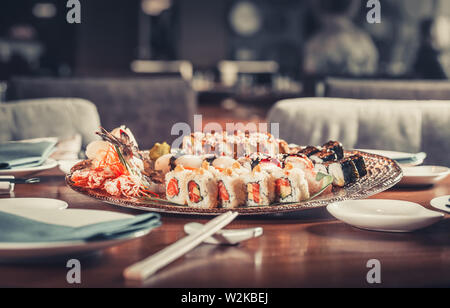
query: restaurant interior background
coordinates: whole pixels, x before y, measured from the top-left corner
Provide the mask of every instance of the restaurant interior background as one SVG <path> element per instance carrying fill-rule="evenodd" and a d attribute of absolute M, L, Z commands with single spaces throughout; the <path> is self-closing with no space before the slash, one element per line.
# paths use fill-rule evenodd
<path fill-rule="evenodd" d="M 160 139 L 170 140 L 170 127 L 177 122 L 192 122 L 193 114 L 201 114 L 204 122 L 264 122 L 271 107 L 278 101 L 289 98 L 323 96 L 393 99 L 450 99 L 450 86 L 443 81 L 436 92 L 410 83 L 387 84 L 398 89 L 383 89 L 386 83 L 361 86 L 363 80 L 410 80 L 447 79 L 450 72 L 450 2 L 445 0 L 381 0 L 381 23 L 369 23 L 367 1 L 359 0 L 256 0 L 109 0 L 81 1 L 81 23 L 68 24 L 66 1 L 54 0 L 2 0 L 0 6 L 0 101 L 7 101 L 47 97 L 78 97 L 90 100 L 97 106 L 102 124 L 108 129 L 124 124 L 129 125 L 147 147 Z"/>
<path fill-rule="evenodd" d="M 156 297 L 183 304 L 183 297 L 197 293 L 202 297 L 218 288 L 259 288 L 270 304 L 289 297 L 272 295 L 270 288 L 315 287 L 450 287 L 450 82 L 450 0 L 0 0 L 0 287 L 180 287 L 165 297 L 156 289 Z M 232 136 L 187 134 L 215 123 L 214 130 L 231 122 L 244 128 Z M 80 4 L 80 23 L 71 21 L 74 2 Z M 265 124 L 279 130 L 279 139 L 262 131 Z M 264 134 L 246 134 L 252 123 Z M 224 302 L 227 296 L 220 290 L 213 297 Z M 184 139 L 180 152 L 171 141 Z M 369 6 L 380 3 L 380 12 Z M 291 299 L 299 301 L 296 290 Z"/>

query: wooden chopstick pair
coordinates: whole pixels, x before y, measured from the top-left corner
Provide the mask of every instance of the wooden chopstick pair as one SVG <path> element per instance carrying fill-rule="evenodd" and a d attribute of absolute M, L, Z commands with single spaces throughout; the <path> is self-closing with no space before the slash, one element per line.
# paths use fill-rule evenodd
<path fill-rule="evenodd" d="M 230 211 L 216 217 L 206 224 L 197 232 L 185 237 L 151 256 L 143 260 L 128 267 L 124 271 L 124 277 L 130 280 L 141 281 L 145 280 L 157 271 L 196 247 L 209 237 L 226 226 L 238 216 L 238 213 Z"/>

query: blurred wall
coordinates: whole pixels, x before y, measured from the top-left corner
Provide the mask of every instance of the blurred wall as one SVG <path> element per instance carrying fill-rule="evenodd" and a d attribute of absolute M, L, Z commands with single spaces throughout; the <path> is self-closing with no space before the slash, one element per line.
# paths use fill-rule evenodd
<path fill-rule="evenodd" d="M 226 10 L 226 2 L 221 0 L 177 0 L 179 15 L 179 42 L 178 57 L 181 59 L 188 59 L 197 66 L 202 67 L 208 67 L 215 66 L 218 61 L 227 58 L 227 45 Z"/>
<path fill-rule="evenodd" d="M 77 25 L 77 40 L 75 72 L 78 75 L 115 75 L 129 72 L 131 61 L 137 57 L 138 34 L 138 12 L 140 5 L 140 0 L 90 0 L 88 1 L 81 1 L 82 5 L 82 20 L 81 24 Z"/>

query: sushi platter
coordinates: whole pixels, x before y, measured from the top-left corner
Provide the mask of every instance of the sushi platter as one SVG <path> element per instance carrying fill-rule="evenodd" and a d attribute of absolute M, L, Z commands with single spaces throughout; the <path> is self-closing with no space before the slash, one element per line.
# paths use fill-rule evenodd
<path fill-rule="evenodd" d="M 274 138 L 269 134 L 252 135 L 247 133 L 219 136 L 210 134 L 192 135 L 185 138 L 182 149 L 174 152 L 166 143 L 156 145 L 149 151 L 140 151 L 132 134 L 127 128 L 121 127 L 110 133 L 104 130 L 98 134 L 104 139 L 88 146 L 86 153 L 89 159 L 76 164 L 66 176 L 66 182 L 75 191 L 104 202 L 133 209 L 180 214 L 203 215 L 216 215 L 232 210 L 244 215 L 276 214 L 326 206 L 332 202 L 365 198 L 390 188 L 402 179 L 402 171 L 396 162 L 386 157 L 355 150 L 346 152 L 339 142 L 331 141 L 321 146 L 302 147 L 288 144 L 284 140 Z"/>

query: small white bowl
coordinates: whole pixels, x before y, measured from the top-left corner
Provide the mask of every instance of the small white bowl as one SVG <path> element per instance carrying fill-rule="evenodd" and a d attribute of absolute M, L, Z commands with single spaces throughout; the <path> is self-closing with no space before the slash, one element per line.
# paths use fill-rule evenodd
<path fill-rule="evenodd" d="M 395 200 L 369 199 L 367 200 L 351 200 L 333 203 L 327 206 L 327 210 L 336 218 L 348 224 L 358 228 L 375 231 L 392 232 L 409 232 L 429 226 L 441 220 L 445 214 L 429 210 L 416 203 L 405 201 Z"/>
<path fill-rule="evenodd" d="M 378 155 L 384 156 L 394 160 L 401 166 L 414 166 L 421 165 L 424 161 L 427 156 L 427 154 L 423 152 L 417 153 L 411 153 L 392 151 L 381 150 L 367 149 L 360 149 L 360 151 L 361 151 Z"/>
<path fill-rule="evenodd" d="M 432 199 L 430 203 L 434 208 L 450 213 L 450 206 L 446 206 L 449 205 L 450 205 L 450 195 L 445 195 L 447 196 L 443 196 Z"/>
<path fill-rule="evenodd" d="M 438 166 L 428 166 L 424 166 L 406 167 L 402 167 L 403 175 L 403 179 L 397 184 L 400 186 L 426 186 L 433 185 L 446 178 L 450 173 L 450 169 L 446 167 Z"/>

